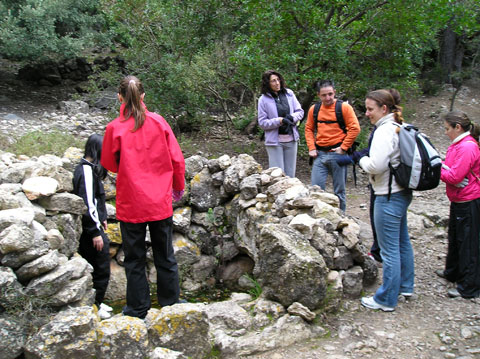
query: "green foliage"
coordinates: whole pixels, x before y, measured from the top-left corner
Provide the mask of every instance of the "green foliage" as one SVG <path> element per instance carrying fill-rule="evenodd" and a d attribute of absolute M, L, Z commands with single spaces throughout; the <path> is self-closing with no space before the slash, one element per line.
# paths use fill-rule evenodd
<path fill-rule="evenodd" d="M 212 345 L 211 351 L 203 358 L 206 359 L 220 359 L 221 357 L 221 353 L 220 349 L 213 344 Z"/>
<path fill-rule="evenodd" d="M 0 55 L 10 59 L 34 62 L 72 58 L 79 54 L 83 50 L 90 47 L 95 43 L 108 44 L 109 40 L 107 34 L 102 33 L 105 23 L 103 15 L 99 10 L 99 0 L 52 0 L 48 1 L 36 0 L 25 0 L 17 2 L 9 1 L 0 3 L 0 20 L 3 24 L 0 28 Z"/>
<path fill-rule="evenodd" d="M 254 301 L 255 299 L 259 298 L 263 291 L 260 285 L 256 280 L 255 278 L 248 274 L 245 274 L 244 277 L 254 286 L 247 292 L 253 297 Z"/>
<path fill-rule="evenodd" d="M 7 145 L 5 148 L 0 148 L 5 151 L 13 153 L 17 155 L 38 156 L 46 154 L 51 154 L 59 156 L 63 156 L 66 149 L 70 147 L 84 148 L 84 141 L 79 139 L 72 134 L 69 134 L 58 131 L 48 132 L 48 133 L 40 131 L 34 131 L 20 137 L 12 144 Z"/>

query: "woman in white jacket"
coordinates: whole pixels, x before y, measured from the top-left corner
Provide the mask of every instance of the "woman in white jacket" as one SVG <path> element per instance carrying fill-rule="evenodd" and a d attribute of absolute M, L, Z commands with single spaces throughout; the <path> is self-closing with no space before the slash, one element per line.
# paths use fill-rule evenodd
<path fill-rule="evenodd" d="M 389 164 L 396 168 L 400 161 L 400 155 L 398 131 L 399 127 L 394 123 L 401 124 L 403 121 L 400 104 L 400 95 L 396 89 L 371 91 L 366 97 L 366 115 L 375 126 L 375 130 L 369 152 L 359 159 L 359 164 L 363 170 L 367 172 L 375 194 L 374 215 L 374 221 L 383 260 L 383 282 L 381 286 L 372 297 L 362 297 L 361 304 L 370 309 L 380 309 L 384 311 L 393 311 L 397 304 L 399 294 L 409 298 L 413 293 L 414 279 L 414 259 L 407 226 L 407 210 L 412 198 L 411 190 L 402 188 L 390 174 Z"/>

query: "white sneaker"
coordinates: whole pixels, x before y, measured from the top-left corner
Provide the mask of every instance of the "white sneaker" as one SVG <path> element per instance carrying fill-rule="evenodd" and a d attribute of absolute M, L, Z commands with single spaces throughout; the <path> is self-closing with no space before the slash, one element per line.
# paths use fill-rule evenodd
<path fill-rule="evenodd" d="M 99 310 L 103 310 L 108 312 L 112 312 L 113 310 L 113 308 L 103 303 L 101 303 L 99 307 Z"/>
<path fill-rule="evenodd" d="M 365 297 L 361 298 L 361 304 L 366 307 L 370 309 L 381 309 L 382 311 L 389 312 L 393 311 L 396 309 L 394 307 L 390 307 L 382 305 L 376 302 L 373 297 Z"/>
<path fill-rule="evenodd" d="M 107 319 L 111 318 L 111 314 L 105 310 L 101 309 L 99 309 L 98 312 L 99 317 L 103 320 L 103 319 Z"/>

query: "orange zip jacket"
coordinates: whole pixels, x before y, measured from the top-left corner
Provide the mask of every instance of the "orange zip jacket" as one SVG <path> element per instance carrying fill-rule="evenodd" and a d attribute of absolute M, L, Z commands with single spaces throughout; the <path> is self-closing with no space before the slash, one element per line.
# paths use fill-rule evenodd
<path fill-rule="evenodd" d="M 353 144 L 360 131 L 360 125 L 353 109 L 349 104 L 342 102 L 342 112 L 347 131 L 346 135 L 337 123 L 323 123 L 317 122 L 317 135 L 315 140 L 314 135 L 314 123 L 313 114 L 314 106 L 310 107 L 307 120 L 305 127 L 305 137 L 309 151 L 316 149 L 315 142 L 318 146 L 325 147 L 332 146 L 341 142 L 341 148 L 345 151 L 349 149 Z M 318 114 L 318 121 L 336 121 L 335 108 L 336 99 L 333 104 L 329 106 L 322 105 Z"/>

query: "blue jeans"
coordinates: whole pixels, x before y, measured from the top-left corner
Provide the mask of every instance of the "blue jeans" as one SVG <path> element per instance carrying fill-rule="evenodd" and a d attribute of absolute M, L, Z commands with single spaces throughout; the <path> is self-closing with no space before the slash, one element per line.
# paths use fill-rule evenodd
<path fill-rule="evenodd" d="M 392 193 L 390 199 L 385 195 L 377 195 L 375 199 L 374 214 L 375 227 L 383 261 L 383 282 L 380 288 L 378 288 L 374 296 L 376 302 L 389 307 L 396 307 L 399 293 L 413 293 L 414 281 L 414 262 L 413 251 L 408 233 L 407 222 L 407 210 L 412 198 L 412 193 L 408 189 L 397 193 Z"/>
<path fill-rule="evenodd" d="M 346 194 L 345 189 L 347 166 L 341 166 L 336 162 L 336 157 L 340 155 L 334 152 L 317 151 L 318 154 L 313 163 L 311 179 L 312 185 L 319 185 L 324 191 L 325 189 L 326 182 L 329 172 L 332 175 L 334 192 L 339 199 L 340 204 L 340 208 L 344 213 L 346 209 Z"/>
<path fill-rule="evenodd" d="M 266 146 L 267 151 L 269 159 L 269 168 L 273 167 L 277 167 L 282 169 L 287 176 L 291 177 L 295 177 L 296 167 L 296 160 L 297 154 L 298 142 L 294 141 L 289 142 L 281 142 L 276 146 Z"/>

